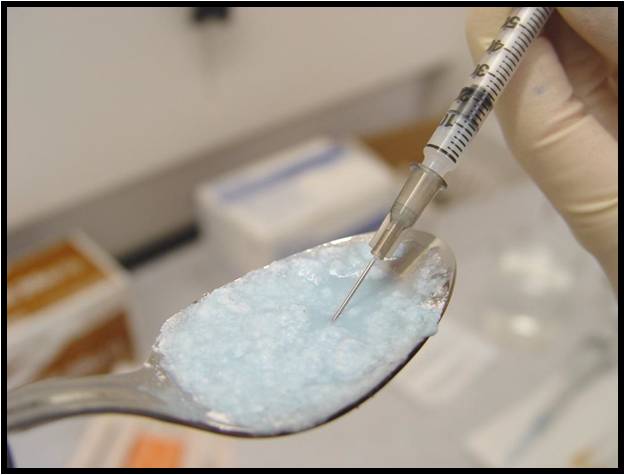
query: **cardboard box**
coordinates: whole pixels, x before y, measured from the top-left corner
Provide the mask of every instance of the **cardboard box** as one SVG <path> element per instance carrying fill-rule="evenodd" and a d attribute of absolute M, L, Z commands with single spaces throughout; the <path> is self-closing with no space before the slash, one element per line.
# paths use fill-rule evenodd
<path fill-rule="evenodd" d="M 76 233 L 70 237 L 46 246 L 9 263 L 7 273 L 6 305 L 7 355 L 7 387 L 14 387 L 34 380 L 59 376 L 78 376 L 107 372 L 118 362 L 131 358 L 133 354 L 127 311 L 127 298 L 128 282 L 126 274 L 115 261 L 82 233 Z"/>
<path fill-rule="evenodd" d="M 386 214 L 399 188 L 399 183 L 390 167 L 378 159 L 374 153 L 355 141 L 337 140 L 322 137 L 314 139 L 258 161 L 202 185 L 197 189 L 196 198 L 198 217 L 203 235 L 229 259 L 233 266 L 242 272 L 265 265 L 272 261 L 327 241 L 376 229 Z"/>

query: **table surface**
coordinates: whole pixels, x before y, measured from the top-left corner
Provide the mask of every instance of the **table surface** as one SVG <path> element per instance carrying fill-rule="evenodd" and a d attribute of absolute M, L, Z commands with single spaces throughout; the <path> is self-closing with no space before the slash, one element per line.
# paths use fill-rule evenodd
<path fill-rule="evenodd" d="M 230 463 L 237 466 L 306 467 L 408 466 L 443 467 L 480 466 L 467 449 L 467 435 L 488 419 L 566 367 L 566 361 L 584 336 L 613 324 L 616 306 L 606 281 L 595 261 L 579 247 L 560 218 L 531 183 L 521 179 L 505 189 L 460 204 L 435 206 L 420 222 L 420 227 L 436 234 L 448 242 L 456 254 L 458 273 L 453 298 L 441 325 L 448 321 L 471 332 L 496 349 L 497 355 L 457 396 L 443 404 L 427 404 L 408 393 L 398 381 L 394 381 L 359 408 L 326 426 L 293 436 L 264 440 L 227 439 L 233 455 Z M 199 239 L 141 267 L 132 273 L 132 311 L 140 321 L 140 352 L 146 356 L 163 320 L 210 289 L 218 287 L 236 276 L 224 258 Z M 10 440 L 18 467 L 62 466 L 70 460 L 90 419 L 84 417 L 62 421 L 11 436 Z M 538 324 L 538 336 L 527 338 L 514 334 L 506 325 L 511 316 L 521 313 L 532 316 Z M 512 255 L 534 264 L 514 275 L 503 271 L 502 260 Z M 209 445 L 220 435 L 198 433 Z M 553 277 L 553 271 L 567 278 L 558 280 Z M 560 287 L 552 285 L 555 281 L 565 282 Z M 427 345 L 437 345 L 434 336 Z"/>

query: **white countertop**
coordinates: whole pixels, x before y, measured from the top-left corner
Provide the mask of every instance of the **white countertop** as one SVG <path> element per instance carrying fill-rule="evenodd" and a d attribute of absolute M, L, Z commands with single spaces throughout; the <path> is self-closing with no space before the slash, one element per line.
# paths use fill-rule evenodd
<path fill-rule="evenodd" d="M 616 307 L 606 282 L 594 260 L 579 248 L 564 224 L 532 184 L 521 180 L 503 193 L 498 191 L 485 199 L 473 199 L 449 209 L 436 205 L 419 226 L 435 233 L 447 241 L 455 251 L 458 264 L 458 276 L 453 298 L 441 325 L 441 333 L 446 323 L 471 335 L 477 348 L 485 347 L 492 354 L 456 394 L 439 403 L 425 400 L 406 390 L 401 378 L 419 378 L 422 369 L 415 371 L 419 356 L 390 384 L 358 409 L 323 427 L 289 437 L 264 440 L 226 439 L 232 454 L 229 465 L 245 467 L 326 467 L 381 466 L 460 467 L 481 465 L 467 450 L 467 436 L 489 418 L 565 368 L 567 358 L 583 336 L 590 334 L 595 327 L 610 327 Z M 146 354 L 163 320 L 204 293 L 234 278 L 223 257 L 211 252 L 202 241 L 196 241 L 137 269 L 133 274 L 133 310 L 141 319 L 141 353 Z M 90 416 L 58 422 L 12 436 L 10 440 L 18 466 L 61 466 L 69 461 Z M 564 287 L 548 287 L 552 279 L 547 278 L 543 287 L 523 287 L 524 278 L 536 283 L 538 273 L 561 271 L 571 277 Z M 514 316 L 521 313 L 532 316 L 539 330 L 536 336 L 526 338 L 511 331 Z M 524 267 L 514 275 L 502 271 L 501 258 L 512 253 L 522 256 L 521 262 L 546 262 L 546 268 Z M 424 349 L 446 351 L 435 346 L 450 342 L 441 335 L 432 337 Z M 195 432 L 210 445 L 224 437 Z M 524 212 L 510 213 L 515 208 Z"/>

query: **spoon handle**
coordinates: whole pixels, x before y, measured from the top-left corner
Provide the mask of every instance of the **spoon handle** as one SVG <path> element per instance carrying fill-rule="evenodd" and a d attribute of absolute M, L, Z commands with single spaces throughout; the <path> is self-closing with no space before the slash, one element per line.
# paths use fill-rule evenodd
<path fill-rule="evenodd" d="M 165 403 L 150 390 L 154 376 L 148 369 L 141 369 L 130 373 L 86 377 L 67 379 L 63 378 L 46 380 L 30 384 L 8 391 L 7 398 L 6 426 L 8 431 L 26 429 L 44 423 L 66 417 L 84 414 L 109 412 L 142 414 L 164 408 Z"/>

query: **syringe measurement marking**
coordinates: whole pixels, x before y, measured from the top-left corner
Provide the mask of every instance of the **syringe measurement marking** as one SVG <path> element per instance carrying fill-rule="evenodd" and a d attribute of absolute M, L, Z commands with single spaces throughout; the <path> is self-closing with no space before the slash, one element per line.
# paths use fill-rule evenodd
<path fill-rule="evenodd" d="M 460 148 L 456 145 L 452 143 L 451 144 L 452 139 L 450 138 L 449 137 L 449 142 L 446 147 L 446 151 L 447 150 L 454 155 L 455 159 L 459 157 L 459 152 L 461 153 L 462 150 L 460 149 L 458 153 L 458 151 L 451 148 L 450 148 L 453 144 L 455 147 L 456 148 Z"/>
<path fill-rule="evenodd" d="M 451 146 L 452 146 L 456 148 L 457 153 L 462 153 L 462 148 L 460 147 L 455 143 L 453 138 L 449 138 L 450 147 Z"/>
<path fill-rule="evenodd" d="M 525 54 L 525 52 L 527 48 L 525 47 L 521 44 L 516 44 L 515 42 L 514 46 L 518 47 L 521 51 L 521 54 Z M 511 46 L 512 48 L 512 45 Z"/>
<path fill-rule="evenodd" d="M 486 95 L 491 102 L 492 104 L 495 100 L 495 97 L 490 93 L 492 92 L 485 91 Z M 493 90 L 489 88 L 489 90 L 490 90 L 496 95 L 495 91 L 492 91 Z M 486 84 L 485 87 L 488 87 L 489 85 L 490 84 Z"/>
<path fill-rule="evenodd" d="M 518 27 L 519 26 L 525 29 L 526 31 L 530 33 L 534 36 L 536 35 L 536 32 L 532 28 L 521 23 L 518 23 Z"/>
<path fill-rule="evenodd" d="M 505 83 L 497 76 L 493 73 L 489 72 L 488 74 L 494 78 L 500 83 L 501 87 L 505 87 Z M 495 87 L 497 87 L 498 91 L 501 92 L 501 90 L 495 83 Z"/>
<path fill-rule="evenodd" d="M 467 120 L 466 125 L 469 127 L 473 134 L 475 134 L 477 131 L 470 122 L 469 123 Z"/>
<path fill-rule="evenodd" d="M 548 19 L 548 9 L 535 9 L 534 15 L 524 18 L 522 23 L 520 16 L 510 16 L 500 30 L 514 30 L 518 25 L 516 36 L 510 41 L 504 43 L 500 37 L 493 40 L 485 52 L 496 60 L 493 64 L 490 59 L 486 62 L 477 64 L 471 76 L 477 79 L 488 75 L 488 79 L 479 85 L 475 84 L 469 87 L 465 87 L 456 100 L 466 105 L 462 107 L 463 113 L 456 109 L 450 109 L 438 127 L 453 127 L 442 140 L 440 146 L 429 143 L 425 145 L 439 151 L 455 162 L 477 132 L 496 99 L 502 92 L 521 60 L 525 52 L 543 27 L 539 25 Z M 463 100 L 463 92 L 468 89 L 469 95 Z M 500 54 L 496 54 L 500 49 L 505 50 Z M 490 105 L 482 102 L 486 100 L 490 101 Z"/>
<path fill-rule="evenodd" d="M 533 17 L 529 16 L 527 20 L 527 27 L 533 30 L 533 36 L 535 37 L 539 35 L 540 29 L 537 25 L 536 21 Z"/>
<path fill-rule="evenodd" d="M 529 19 L 528 17 L 528 23 L 530 23 L 534 28 L 534 29 L 538 31 L 540 28 L 536 21 L 535 22 L 534 18 L 530 17 Z M 536 32 L 535 34 L 537 34 Z"/>
<path fill-rule="evenodd" d="M 517 49 L 515 44 L 511 44 L 510 47 L 512 49 L 518 54 L 520 55 L 518 56 L 522 56 L 523 53 Z"/>
<path fill-rule="evenodd" d="M 483 122 L 487 113 L 488 106 L 478 103 L 469 111 L 470 115 L 462 114 L 458 109 L 449 109 L 448 112 L 441 122 L 441 125 L 447 127 L 458 127 L 455 132 L 449 135 L 446 139 L 446 146 L 442 147 L 431 144 L 426 145 L 439 151 L 447 156 L 455 162 L 462 152 L 470 142 L 470 136 L 465 135 L 460 129 L 466 130 L 464 126 L 458 122 L 458 118 L 465 121 L 465 124 L 470 127 L 474 134 L 478 131 L 472 126 L 479 127 L 479 122 L 473 118 L 476 117 Z M 476 85 L 469 87 L 476 91 L 481 89 L 482 101 L 487 97 L 492 105 L 494 98 L 486 89 L 487 88 L 496 94 L 487 84 L 481 88 Z M 481 99 L 476 94 L 470 95 L 466 99 L 462 100 L 462 92 L 457 100 L 466 103 L 472 98 Z M 458 135 L 462 136 L 467 141 L 465 143 Z"/>
<path fill-rule="evenodd" d="M 491 83 L 485 84 L 485 88 L 486 88 L 490 91 L 496 96 L 503 90 L 494 82 L 491 82 Z M 497 90 L 496 92 L 493 88 L 493 85 Z M 494 99 L 491 98 L 491 99 L 494 103 Z"/>
<path fill-rule="evenodd" d="M 463 124 L 456 124 L 458 127 L 462 129 L 457 132 L 468 142 L 472 141 L 471 140 L 470 135 L 471 135 L 470 133 L 468 138 L 465 133 L 461 130 L 467 130 L 461 125 Z"/>
<path fill-rule="evenodd" d="M 459 153 L 461 154 L 463 150 L 466 146 L 466 144 L 462 146 L 462 147 L 455 142 L 457 139 L 460 143 L 460 139 L 456 136 L 455 135 L 453 139 L 450 138 L 450 142 L 459 149 Z"/>
<path fill-rule="evenodd" d="M 531 25 L 527 25 L 523 23 L 519 23 L 520 28 L 521 27 L 533 36 L 536 36 L 536 32 Z"/>
<path fill-rule="evenodd" d="M 524 31 L 519 31 L 519 38 L 523 37 L 527 43 L 527 47 L 529 47 L 529 45 L 533 39 L 529 34 Z"/>
<path fill-rule="evenodd" d="M 541 9 L 539 8 L 537 8 L 534 12 L 536 16 L 539 16 L 540 20 L 544 22 L 544 20 L 547 18 L 543 17 L 543 13 Z"/>
<path fill-rule="evenodd" d="M 504 76 L 506 76 L 506 80 L 509 80 L 513 72 L 513 71 L 506 66 L 502 61 L 500 64 L 505 73 L 508 73 Z M 503 75 L 503 72 L 502 73 Z"/>
<path fill-rule="evenodd" d="M 443 125 L 450 126 L 457 125 L 454 123 L 449 123 L 448 115 L 452 113 L 452 116 L 457 116 L 463 118 L 467 121 L 473 121 L 478 128 L 480 124 L 470 116 L 463 114 L 458 110 L 454 109 L 448 109 L 446 116 L 442 120 L 439 125 Z M 472 128 L 473 132 L 477 131 Z M 469 125 L 473 125 L 468 122 L 467 123 Z"/>
<path fill-rule="evenodd" d="M 521 31 L 520 34 L 525 35 L 524 38 L 530 45 L 533 40 L 533 38 L 523 31 Z M 519 38 L 521 37 L 520 35 Z"/>
<path fill-rule="evenodd" d="M 502 62 L 509 66 L 510 67 L 513 72 L 514 70 L 518 64 L 518 62 L 513 61 L 506 57 L 503 57 Z"/>
<path fill-rule="evenodd" d="M 468 145 L 465 142 L 460 139 L 460 137 L 456 137 L 456 139 L 464 146 L 462 147 L 466 147 Z"/>
<path fill-rule="evenodd" d="M 456 158 L 458 157 L 455 158 L 445 150 L 442 148 L 432 144 L 427 143 L 425 147 L 428 147 L 433 148 L 439 151 L 450 158 L 454 163 L 458 163 L 457 162 Z"/>
<path fill-rule="evenodd" d="M 505 66 L 507 71 L 509 71 L 511 76 L 513 75 L 516 65 L 510 65 L 506 60 L 502 60 L 502 66 Z"/>
<path fill-rule="evenodd" d="M 458 131 L 465 139 L 468 143 L 470 140 L 470 138 L 465 135 L 462 131 Z M 466 130 L 461 124 L 457 123 L 456 125 L 460 128 L 464 130 Z"/>
<path fill-rule="evenodd" d="M 525 49 L 526 51 L 529 46 L 529 45 L 525 40 L 525 39 L 520 36 L 518 36 L 518 41 L 523 43 L 524 47 L 525 45 Z"/>
<path fill-rule="evenodd" d="M 512 50 L 505 47 L 503 49 L 508 52 L 516 59 L 517 63 L 520 62 L 520 59 Z"/>

